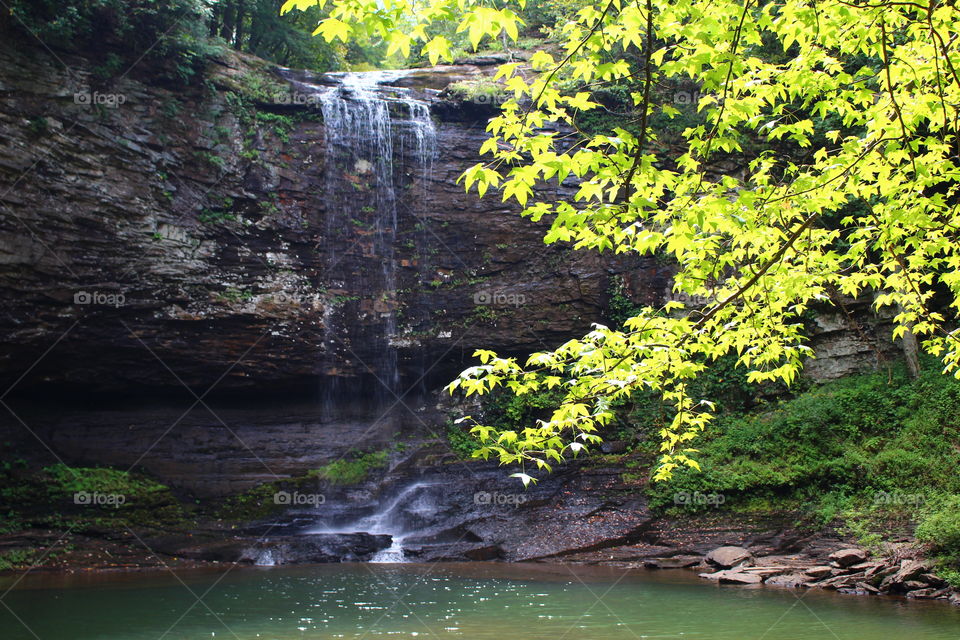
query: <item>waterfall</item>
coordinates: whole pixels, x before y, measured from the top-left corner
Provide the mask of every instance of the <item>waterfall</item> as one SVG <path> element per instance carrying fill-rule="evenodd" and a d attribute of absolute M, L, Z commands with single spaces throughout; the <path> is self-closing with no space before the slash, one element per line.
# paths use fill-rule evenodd
<path fill-rule="evenodd" d="M 428 489 L 438 486 L 434 483 L 415 481 L 403 487 L 391 497 L 379 500 L 372 513 L 344 525 L 332 527 L 320 524 L 304 532 L 310 534 L 330 534 L 364 532 L 374 534 L 387 534 L 392 536 L 391 547 L 377 552 L 369 562 L 380 563 L 404 562 L 403 544 L 404 538 L 415 530 L 418 523 L 434 510 L 436 505 Z"/>
<path fill-rule="evenodd" d="M 330 86 L 289 77 L 296 90 L 310 92 L 322 111 L 325 133 L 326 209 L 325 258 L 328 308 L 324 315 L 324 371 L 335 374 L 345 360 L 352 360 L 356 370 L 372 372 L 379 381 L 367 395 L 381 403 L 392 403 L 399 393 L 400 373 L 395 343 L 398 334 L 397 311 L 397 259 L 398 201 L 417 196 L 400 192 L 405 180 L 419 179 L 421 187 L 429 180 L 436 151 L 436 132 L 428 103 L 413 97 L 411 90 L 389 85 L 408 74 L 404 71 L 377 71 L 373 72 L 326 74 L 322 82 L 336 82 Z M 325 407 L 333 406 L 338 398 L 337 377 L 333 374 L 324 399 Z M 357 344 L 363 345 L 363 352 L 371 355 L 358 363 Z M 404 169 L 414 169 L 409 176 Z"/>

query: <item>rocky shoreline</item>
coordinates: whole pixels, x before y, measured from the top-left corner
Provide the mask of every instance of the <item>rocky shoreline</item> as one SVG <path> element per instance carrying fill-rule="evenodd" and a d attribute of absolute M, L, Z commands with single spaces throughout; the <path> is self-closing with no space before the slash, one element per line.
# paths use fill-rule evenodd
<path fill-rule="evenodd" d="M 808 541 L 807 552 L 770 554 L 770 545 L 756 544 L 753 552 L 746 546 L 724 545 L 703 553 L 678 548 L 675 555 L 648 556 L 638 549 L 644 545 L 613 546 L 600 551 L 532 560 L 549 564 L 565 562 L 632 569 L 695 571 L 702 578 L 720 585 L 829 590 L 846 595 L 903 597 L 916 600 L 939 600 L 960 607 L 960 592 L 936 575 L 917 549 L 908 544 L 888 544 L 880 557 L 856 546 L 837 546 L 837 540 L 828 535 Z M 390 546 L 390 536 L 364 534 L 331 534 L 258 536 L 209 531 L 196 533 L 142 536 L 131 531 L 124 535 L 73 535 L 58 538 L 51 533 L 34 531 L 0 537 L 0 547 L 30 540 L 70 551 L 44 554 L 43 561 L 27 569 L 0 571 L 0 576 L 36 572 L 71 573 L 214 568 L 218 566 L 274 566 L 369 561 L 375 553 Z M 489 547 L 478 547 L 465 552 L 461 558 L 432 558 L 429 562 L 458 561 L 503 561 L 483 551 Z"/>
<path fill-rule="evenodd" d="M 929 565 L 915 552 L 902 548 L 891 557 L 875 558 L 866 550 L 855 547 L 848 547 L 832 552 L 817 565 L 817 559 L 800 554 L 755 557 L 747 548 L 732 546 L 717 547 L 704 556 L 677 556 L 665 558 L 652 558 L 644 562 L 645 567 L 653 569 L 667 569 L 684 568 L 698 570 L 701 578 L 723 584 L 748 586 L 761 584 L 775 587 L 827 589 L 850 595 L 898 595 L 913 599 L 933 599 L 946 600 L 955 605 L 960 605 L 960 593 L 941 578 L 932 573 Z"/>

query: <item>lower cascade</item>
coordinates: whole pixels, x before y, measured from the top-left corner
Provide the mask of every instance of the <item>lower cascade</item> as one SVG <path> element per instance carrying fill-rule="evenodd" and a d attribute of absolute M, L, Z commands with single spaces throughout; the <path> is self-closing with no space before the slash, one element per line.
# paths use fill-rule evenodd
<path fill-rule="evenodd" d="M 435 502 L 429 491 L 436 483 L 415 481 L 399 489 L 391 498 L 378 500 L 372 507 L 372 513 L 342 524 L 320 523 L 306 530 L 303 534 L 339 534 L 360 533 L 391 536 L 391 545 L 373 554 L 368 560 L 372 563 L 399 563 L 407 561 L 403 547 L 404 540 L 411 535 L 416 533 L 420 524 L 428 521 L 435 507 Z"/>

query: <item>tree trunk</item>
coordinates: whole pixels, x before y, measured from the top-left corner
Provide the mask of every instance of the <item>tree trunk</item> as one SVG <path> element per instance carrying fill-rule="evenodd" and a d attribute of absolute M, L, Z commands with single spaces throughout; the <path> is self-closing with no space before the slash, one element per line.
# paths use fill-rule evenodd
<path fill-rule="evenodd" d="M 917 379 L 920 374 L 919 349 L 916 335 L 908 328 L 904 333 L 901 340 L 901 346 L 904 356 L 909 374 L 913 379 Z"/>
<path fill-rule="evenodd" d="M 223 8 L 223 18 L 220 32 L 220 36 L 228 43 L 233 41 L 235 25 L 234 21 L 236 15 L 233 2 L 225 2 Z"/>
<path fill-rule="evenodd" d="M 243 50 L 244 25 L 246 14 L 246 0 L 237 0 L 236 5 L 235 38 L 234 36 L 234 48 L 238 50 Z"/>

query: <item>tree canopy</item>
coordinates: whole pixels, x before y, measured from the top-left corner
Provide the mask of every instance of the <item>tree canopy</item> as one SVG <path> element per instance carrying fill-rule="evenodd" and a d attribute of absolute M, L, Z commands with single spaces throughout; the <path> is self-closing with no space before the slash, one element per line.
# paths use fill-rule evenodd
<path fill-rule="evenodd" d="M 482 443 L 476 454 L 543 468 L 600 441 L 596 431 L 611 420 L 614 403 L 640 390 L 657 392 L 671 408 L 671 420 L 662 428 L 662 456 L 653 477 L 664 480 L 680 465 L 698 467 L 691 442 L 711 417 L 711 402 L 691 396 L 690 384 L 714 359 L 733 353 L 752 381 L 793 381 L 810 352 L 802 322 L 812 304 L 835 304 L 839 296 L 866 297 L 895 316 L 894 339 L 916 336 L 922 349 L 940 359 L 945 372 L 960 376 L 960 339 L 954 323 L 960 303 L 960 214 L 958 210 L 958 124 L 960 120 L 960 14 L 952 1 L 812 0 L 579 0 L 558 26 L 560 53 L 536 52 L 528 62 L 502 64 L 497 74 L 513 97 L 489 123 L 490 138 L 481 148 L 489 161 L 470 168 L 462 178 L 467 188 L 518 202 L 529 219 L 549 221 L 546 243 L 564 242 L 585 250 L 668 255 L 677 265 L 673 288 L 684 301 L 640 309 L 620 327 L 595 326 L 587 335 L 520 361 L 482 349 L 477 363 L 450 384 L 449 391 L 483 394 L 502 387 L 521 395 L 554 388 L 563 400 L 549 418 L 513 431 L 476 423 L 472 429 Z M 433 62 L 450 59 L 451 42 L 443 29 L 452 20 L 475 48 L 488 39 L 518 37 L 524 3 L 459 0 L 287 0 L 284 11 L 321 5 L 330 12 L 316 29 L 328 41 L 378 33 L 394 52 L 419 51 Z M 575 127 L 579 116 L 598 107 L 597 94 L 610 84 L 628 85 L 636 116 L 632 127 L 614 126 L 591 137 L 544 127 L 550 121 Z M 678 154 L 668 151 L 655 125 L 681 113 L 663 89 L 673 83 L 693 84 L 699 120 L 683 130 Z M 542 201 L 533 187 L 539 182 L 570 180 L 580 185 L 574 201 Z M 718 161 L 737 158 L 738 171 L 718 171 Z"/>

